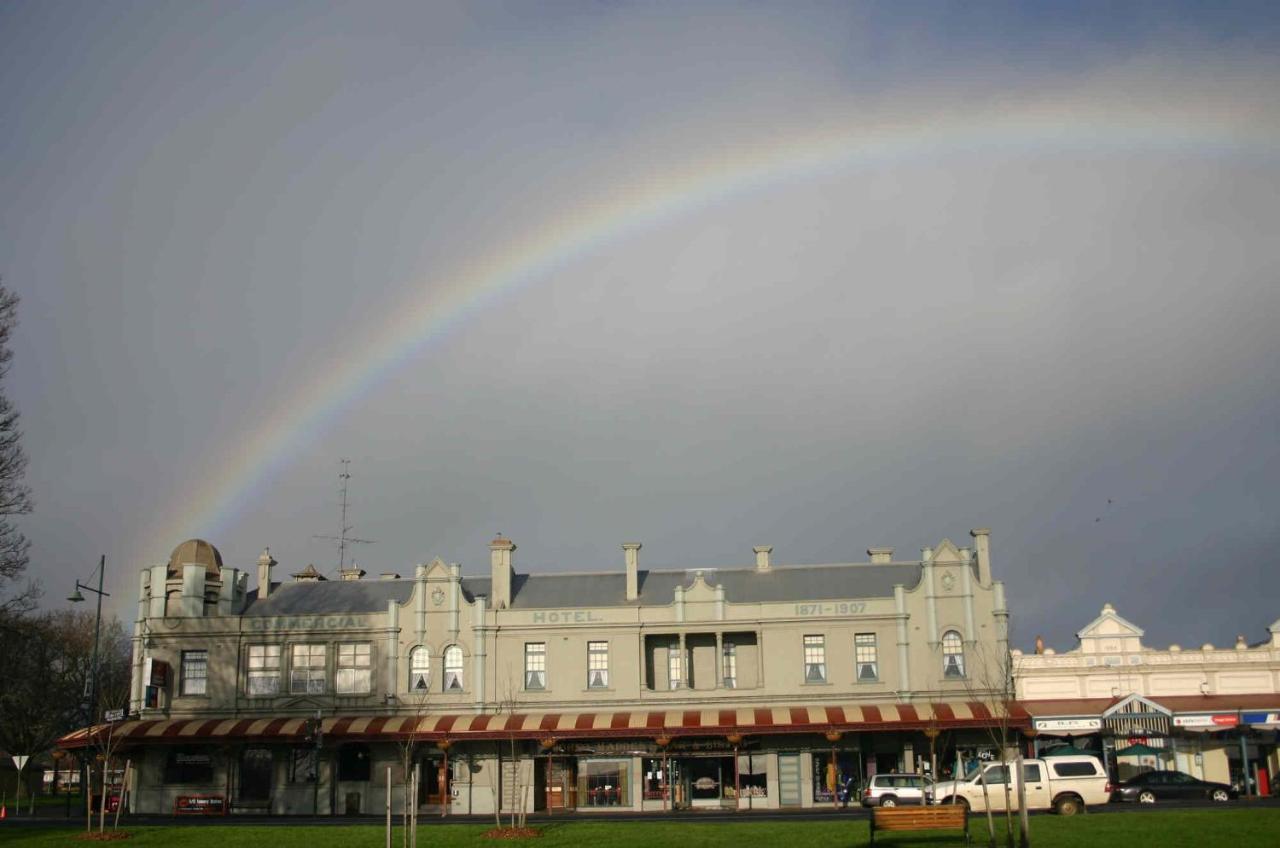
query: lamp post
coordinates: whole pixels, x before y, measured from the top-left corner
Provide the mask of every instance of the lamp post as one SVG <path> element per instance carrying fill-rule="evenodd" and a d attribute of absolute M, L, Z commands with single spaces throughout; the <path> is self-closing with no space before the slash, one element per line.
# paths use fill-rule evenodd
<path fill-rule="evenodd" d="M 74 593 L 66 599 L 73 603 L 79 603 L 85 600 L 81 590 L 94 593 L 97 597 L 94 636 L 94 642 L 89 683 L 89 697 L 87 726 L 92 727 L 96 719 L 99 693 L 98 679 L 99 646 L 102 598 L 110 595 L 103 591 L 105 568 L 105 555 L 101 555 L 98 570 L 98 588 L 95 589 L 76 580 Z M 87 797 L 91 796 L 87 771 L 87 758 L 81 758 L 81 790 Z"/>

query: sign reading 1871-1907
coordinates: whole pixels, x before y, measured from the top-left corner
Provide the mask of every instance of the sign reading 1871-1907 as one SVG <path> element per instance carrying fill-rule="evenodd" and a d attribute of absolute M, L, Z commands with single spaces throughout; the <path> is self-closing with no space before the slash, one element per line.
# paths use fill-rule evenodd
<path fill-rule="evenodd" d="M 795 605 L 795 614 L 801 616 L 818 616 L 851 615 L 863 614 L 866 610 L 866 602 L 828 602 L 826 603 L 801 603 Z"/>

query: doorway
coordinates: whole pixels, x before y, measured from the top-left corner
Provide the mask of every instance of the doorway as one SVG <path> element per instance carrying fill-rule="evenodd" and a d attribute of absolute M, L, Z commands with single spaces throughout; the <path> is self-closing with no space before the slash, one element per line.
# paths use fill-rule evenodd
<path fill-rule="evenodd" d="M 269 802 L 272 795 L 272 777 L 273 755 L 269 748 L 246 748 L 242 753 L 240 764 L 240 800 L 260 802 Z"/>
<path fill-rule="evenodd" d="M 437 753 L 429 753 L 422 757 L 419 763 L 419 777 L 417 802 L 419 807 L 425 806 L 442 807 L 446 802 L 446 795 L 448 791 L 448 783 L 443 754 Z"/>
<path fill-rule="evenodd" d="M 693 757 L 682 761 L 682 780 L 690 807 L 720 807 L 732 792 L 726 793 L 726 774 L 728 788 L 732 790 L 734 778 L 734 763 L 732 757 Z"/>

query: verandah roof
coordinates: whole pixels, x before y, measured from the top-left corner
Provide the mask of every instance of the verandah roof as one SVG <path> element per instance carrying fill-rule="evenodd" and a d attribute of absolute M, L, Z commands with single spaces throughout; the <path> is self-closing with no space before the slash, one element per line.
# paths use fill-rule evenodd
<path fill-rule="evenodd" d="M 978 702 L 947 702 L 939 703 L 826 706 L 793 706 L 728 709 L 559 713 L 446 714 L 441 715 L 328 717 L 320 721 L 324 738 L 339 741 L 395 741 L 413 738 L 424 741 L 484 739 L 578 739 L 718 736 L 735 733 L 743 735 L 921 729 L 931 726 L 941 729 L 991 726 L 999 721 L 988 705 Z M 309 717 L 245 718 L 213 718 L 127 721 L 114 726 L 101 725 L 76 731 L 58 740 L 58 748 L 71 749 L 91 746 L 99 735 L 110 734 L 125 744 L 210 742 L 254 740 L 300 742 L 309 734 Z M 1007 710 L 1010 726 L 1020 727 L 1028 725 L 1028 713 L 1015 703 Z"/>

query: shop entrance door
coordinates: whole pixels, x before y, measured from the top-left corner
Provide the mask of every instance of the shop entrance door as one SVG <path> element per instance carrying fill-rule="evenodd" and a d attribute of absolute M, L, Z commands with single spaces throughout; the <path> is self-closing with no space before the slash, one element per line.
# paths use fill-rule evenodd
<path fill-rule="evenodd" d="M 439 806 L 444 804 L 447 791 L 447 777 L 445 773 L 443 754 L 428 754 L 421 759 L 419 766 L 420 770 L 419 774 L 418 795 L 417 801 L 419 806 Z"/>
<path fill-rule="evenodd" d="M 574 770 L 574 760 L 553 758 L 550 763 L 550 772 L 546 785 L 546 803 L 549 809 L 573 810 L 576 806 L 576 776 Z"/>
<path fill-rule="evenodd" d="M 778 753 L 779 805 L 785 807 L 797 807 L 801 805 L 801 778 L 800 755 L 796 753 Z"/>
<path fill-rule="evenodd" d="M 726 799 L 726 773 L 728 784 L 732 788 L 733 776 L 733 761 L 731 757 L 698 757 L 685 760 L 683 769 L 688 789 L 688 795 L 691 807 L 719 807 Z"/>
<path fill-rule="evenodd" d="M 246 748 L 242 755 L 240 765 L 240 801 L 270 801 L 271 797 L 273 759 L 271 750 L 266 748 Z"/>

